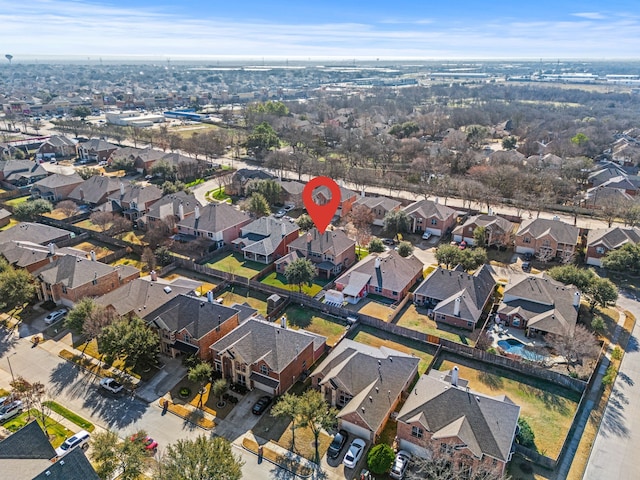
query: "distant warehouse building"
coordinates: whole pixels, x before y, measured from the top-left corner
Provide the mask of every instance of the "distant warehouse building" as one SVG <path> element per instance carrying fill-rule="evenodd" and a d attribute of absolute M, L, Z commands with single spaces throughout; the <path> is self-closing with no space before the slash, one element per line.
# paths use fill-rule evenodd
<path fill-rule="evenodd" d="M 153 114 L 140 115 L 140 112 L 136 111 L 124 111 L 120 112 L 107 112 L 105 116 L 108 123 L 116 125 L 124 126 L 145 127 L 150 126 L 156 123 L 164 122 L 165 118 L 163 115 Z"/>
<path fill-rule="evenodd" d="M 164 114 L 166 118 L 192 121 L 199 122 L 206 120 L 209 117 L 206 115 L 196 113 L 194 109 L 185 109 L 183 110 L 165 111 Z"/>

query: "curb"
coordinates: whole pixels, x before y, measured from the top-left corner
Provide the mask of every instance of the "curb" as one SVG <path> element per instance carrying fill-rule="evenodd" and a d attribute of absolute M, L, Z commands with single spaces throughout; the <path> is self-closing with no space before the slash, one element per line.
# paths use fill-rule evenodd
<path fill-rule="evenodd" d="M 276 462 L 262 456 L 262 460 L 270 463 L 280 468 L 293 474 L 297 477 L 302 478 L 308 478 L 312 477 L 314 473 L 313 471 L 308 475 L 301 475 L 300 473 L 292 471 L 292 470 Z M 241 448 L 246 451 L 254 455 L 260 459 L 259 453 L 253 451 L 242 445 L 233 444 L 237 448 Z"/>
<path fill-rule="evenodd" d="M 204 427 L 193 421 L 173 411 L 169 408 L 167 408 L 166 411 L 170 413 L 199 428 L 200 428 L 205 431 L 212 431 L 215 427 L 215 423 L 213 428 L 208 428 Z M 158 403 L 163 412 L 165 411 L 165 405 L 161 403 L 162 398 L 161 397 Z M 164 400 L 165 403 L 169 403 L 165 398 Z"/>

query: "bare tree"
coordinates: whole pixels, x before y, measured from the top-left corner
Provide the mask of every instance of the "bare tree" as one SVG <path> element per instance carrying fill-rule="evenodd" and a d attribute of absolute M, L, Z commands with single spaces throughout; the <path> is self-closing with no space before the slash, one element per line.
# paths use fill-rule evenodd
<path fill-rule="evenodd" d="M 113 213 L 112 218 L 112 223 L 110 229 L 109 227 L 109 232 L 113 235 L 115 235 L 132 229 L 132 222 L 124 217 Z"/>
<path fill-rule="evenodd" d="M 586 361 L 593 360 L 597 357 L 599 350 L 598 342 L 595 336 L 584 325 L 578 324 L 573 332 L 567 330 L 561 334 L 550 334 L 546 335 L 546 340 L 549 346 L 553 348 L 557 353 L 565 358 L 567 362 L 567 371 L 577 364 L 583 365 Z"/>
<path fill-rule="evenodd" d="M 56 206 L 56 208 L 63 212 L 66 218 L 73 216 L 77 212 L 78 208 L 75 202 L 71 200 L 66 200 L 59 202 Z"/>
<path fill-rule="evenodd" d="M 509 480 L 510 477 L 501 474 L 498 468 L 489 463 L 487 458 L 484 462 L 465 462 L 452 447 L 450 451 L 441 452 L 431 448 L 427 453 L 427 458 L 414 457 L 411 469 L 407 471 L 407 480 L 421 480 L 425 479 L 436 480 Z"/>
<path fill-rule="evenodd" d="M 90 220 L 94 225 L 98 226 L 103 234 L 107 230 L 113 221 L 113 214 L 109 212 L 98 211 L 91 214 L 90 216 Z"/>
<path fill-rule="evenodd" d="M 152 250 L 148 247 L 147 247 L 143 249 L 143 250 L 141 258 L 142 261 L 147 264 L 147 266 L 148 270 L 152 270 L 155 268 L 156 264 L 156 259 L 155 255 Z"/>
<path fill-rule="evenodd" d="M 364 205 L 356 205 L 350 213 L 351 221 L 356 231 L 356 239 L 359 246 L 360 246 L 369 242 L 364 241 L 370 236 L 370 230 L 374 217 L 372 210 Z"/>
<path fill-rule="evenodd" d="M 82 332 L 87 338 L 87 343 L 93 339 L 96 338 L 102 333 L 103 329 L 115 321 L 118 317 L 117 313 L 111 308 L 96 304 L 85 320 L 82 327 Z"/>

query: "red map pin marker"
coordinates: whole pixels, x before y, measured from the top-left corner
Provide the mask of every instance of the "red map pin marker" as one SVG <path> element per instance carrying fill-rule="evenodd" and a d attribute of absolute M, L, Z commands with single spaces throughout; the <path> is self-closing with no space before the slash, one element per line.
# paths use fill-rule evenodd
<path fill-rule="evenodd" d="M 302 199 L 307 210 L 316 227 L 320 234 L 324 233 L 340 204 L 341 200 L 341 193 L 340 188 L 332 178 L 324 176 L 314 178 L 307 183 L 302 193 Z M 331 197 L 326 203 L 320 204 L 315 203 L 313 196 L 314 191 L 319 187 L 325 187 L 329 190 Z M 326 197 L 326 189 L 322 189 L 319 196 Z"/>

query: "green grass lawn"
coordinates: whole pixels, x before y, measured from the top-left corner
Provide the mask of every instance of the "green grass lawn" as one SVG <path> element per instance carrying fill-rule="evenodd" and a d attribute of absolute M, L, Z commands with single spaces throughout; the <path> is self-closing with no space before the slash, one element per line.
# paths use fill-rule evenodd
<path fill-rule="evenodd" d="M 289 327 L 294 329 L 299 328 L 327 337 L 327 344 L 332 348 L 344 333 L 346 329 L 345 325 L 329 317 L 324 317 L 317 312 L 310 309 L 306 309 L 297 305 L 295 306 L 289 306 L 284 312 L 287 318 L 287 323 Z"/>
<path fill-rule="evenodd" d="M 252 307 L 258 310 L 262 315 L 266 315 L 267 305 L 265 296 L 259 292 L 249 291 L 247 288 L 236 287 L 229 290 L 227 290 L 217 295 L 223 298 L 223 305 L 229 306 L 235 303 L 244 304 L 242 303 L 247 303 Z"/>
<path fill-rule="evenodd" d="M 46 429 L 51 443 L 54 448 L 58 447 L 69 437 L 75 433 L 69 430 L 49 417 L 45 415 Z M 33 409 L 29 411 L 26 411 L 4 423 L 2 426 L 11 432 L 15 432 L 23 427 L 35 418 L 43 429 L 44 431 L 44 426 L 40 418 L 39 412 Z"/>
<path fill-rule="evenodd" d="M 580 394 L 568 390 L 551 383 L 532 378 L 492 366 L 460 357 L 447 354 L 440 357 L 433 368 L 442 371 L 458 366 L 460 378 L 469 380 L 469 389 L 492 396 L 505 394 L 515 403 L 521 407 L 520 416 L 526 419 L 534 432 L 536 446 L 539 452 L 552 458 L 556 458 L 559 453 L 568 432 L 580 398 Z"/>
<path fill-rule="evenodd" d="M 420 358 L 418 370 L 419 374 L 424 373 L 435 354 L 435 348 L 431 347 L 420 342 L 396 336 L 392 334 L 372 327 L 362 325 L 357 328 L 349 332 L 348 337 L 361 343 L 375 347 L 379 347 L 383 346 L 414 355 Z"/>
<path fill-rule="evenodd" d="M 221 258 L 206 264 L 208 267 L 239 276 L 247 278 L 252 278 L 265 268 L 267 265 L 252 261 L 247 260 L 240 254 L 234 252 L 228 254 Z"/>
<path fill-rule="evenodd" d="M 80 427 L 88 432 L 92 432 L 95 428 L 93 424 L 73 412 L 72 412 L 61 405 L 53 401 L 48 401 L 44 403 L 52 411 L 62 416 Z"/>
<path fill-rule="evenodd" d="M 287 290 L 296 292 L 300 291 L 297 285 L 291 285 L 287 283 L 286 277 L 282 274 L 275 272 L 273 272 L 261 280 L 262 283 Z M 312 297 L 319 293 L 327 282 L 322 283 L 316 280 L 310 285 L 303 285 L 302 292 Z"/>
<path fill-rule="evenodd" d="M 12 199 L 6 201 L 5 204 L 14 207 L 23 203 L 27 201 L 30 197 L 30 195 L 26 195 L 26 196 L 19 197 Z"/>
<path fill-rule="evenodd" d="M 137 256 L 132 255 L 126 256 L 119 259 L 109 264 L 113 266 L 122 265 L 126 265 L 131 266 L 137 268 L 142 271 L 147 267 L 147 264 L 139 259 Z"/>
<path fill-rule="evenodd" d="M 394 310 L 388 306 L 378 302 L 371 298 L 365 296 L 357 305 L 353 306 L 348 304 L 346 308 L 352 309 L 360 313 L 365 314 L 380 319 L 384 321 L 388 321 L 390 317 L 394 312 Z"/>
<path fill-rule="evenodd" d="M 397 322 L 397 325 L 431 335 L 437 336 L 444 339 L 473 346 L 475 343 L 472 332 L 460 329 L 441 323 L 437 323 L 426 315 L 419 312 L 413 303 L 408 303 L 404 308 Z"/>
<path fill-rule="evenodd" d="M 230 196 L 225 193 L 225 186 L 211 190 L 206 193 L 205 198 L 210 201 L 214 201 L 225 202 L 231 203 L 232 200 Z"/>

